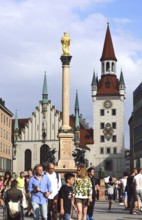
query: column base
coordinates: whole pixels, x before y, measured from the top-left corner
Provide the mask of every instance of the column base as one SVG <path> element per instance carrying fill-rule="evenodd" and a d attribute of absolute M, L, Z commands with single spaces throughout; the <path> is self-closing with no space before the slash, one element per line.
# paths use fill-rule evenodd
<path fill-rule="evenodd" d="M 73 138 L 74 137 L 73 133 L 60 133 L 58 134 L 59 142 L 59 155 L 58 168 L 66 168 L 71 169 L 75 168 L 75 163 L 73 159 L 72 154 Z"/>

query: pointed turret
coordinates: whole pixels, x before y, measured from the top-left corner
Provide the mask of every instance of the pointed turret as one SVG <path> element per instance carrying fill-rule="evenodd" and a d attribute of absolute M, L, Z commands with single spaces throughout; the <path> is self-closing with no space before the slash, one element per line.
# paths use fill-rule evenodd
<path fill-rule="evenodd" d="M 102 55 L 100 59 L 100 61 L 108 60 L 112 60 L 117 61 L 115 54 L 113 45 L 110 31 L 109 24 L 107 24 L 107 29 L 105 38 L 103 50 Z"/>
<path fill-rule="evenodd" d="M 76 94 L 75 105 L 75 130 L 80 130 L 79 116 L 79 104 L 78 97 L 78 93 L 76 90 Z"/>
<path fill-rule="evenodd" d="M 97 85 L 96 76 L 95 77 L 95 72 L 94 70 L 92 81 L 91 85 L 93 86 Z"/>
<path fill-rule="evenodd" d="M 43 87 L 42 96 L 42 102 L 43 104 L 47 104 L 48 102 L 48 94 L 47 83 L 46 74 L 45 72 L 44 79 Z"/>
<path fill-rule="evenodd" d="M 125 87 L 126 89 L 125 84 L 123 74 L 122 70 L 121 70 L 119 84 L 119 92 L 122 98 L 125 98 Z"/>
<path fill-rule="evenodd" d="M 125 84 L 122 70 L 121 70 L 119 83 L 120 86 L 124 86 L 125 88 Z"/>
<path fill-rule="evenodd" d="M 109 27 L 109 23 L 107 26 L 107 28 L 104 44 L 102 55 L 100 59 L 100 60 L 102 64 L 102 74 L 115 74 L 116 70 L 116 66 L 117 58 L 116 58 L 113 46 L 111 35 Z"/>
<path fill-rule="evenodd" d="M 19 126 L 17 114 L 17 109 L 15 115 L 14 129 L 14 145 L 16 149 L 16 143 L 18 139 L 19 133 Z M 16 155 L 16 150 L 15 153 Z"/>
<path fill-rule="evenodd" d="M 91 85 L 92 89 L 92 96 L 95 96 L 97 91 L 97 77 L 95 75 L 95 71 L 94 71 Z"/>
<path fill-rule="evenodd" d="M 78 96 L 78 92 L 76 91 L 75 106 L 75 128 L 74 141 L 76 146 L 79 147 L 80 141 L 80 127 L 79 112 L 79 103 Z"/>
<path fill-rule="evenodd" d="M 18 119 L 17 114 L 17 109 L 15 115 L 14 129 L 14 133 L 18 133 L 19 129 Z"/>

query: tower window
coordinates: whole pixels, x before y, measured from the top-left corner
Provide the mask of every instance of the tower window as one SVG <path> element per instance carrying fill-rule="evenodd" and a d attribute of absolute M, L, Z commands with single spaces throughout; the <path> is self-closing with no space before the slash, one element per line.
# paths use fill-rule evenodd
<path fill-rule="evenodd" d="M 106 152 L 108 154 L 110 154 L 111 153 L 110 148 L 111 147 L 107 147 Z"/>
<path fill-rule="evenodd" d="M 113 116 L 116 115 L 116 109 L 112 109 L 112 114 Z"/>
<path fill-rule="evenodd" d="M 104 123 L 100 123 L 100 129 L 104 129 L 105 124 Z"/>
<path fill-rule="evenodd" d="M 110 81 L 108 79 L 105 83 L 106 88 L 110 88 Z"/>
<path fill-rule="evenodd" d="M 100 154 L 104 154 L 104 148 L 102 146 L 100 149 Z"/>
<path fill-rule="evenodd" d="M 103 116 L 104 116 L 104 109 L 101 109 L 100 111 L 100 115 Z"/>
<path fill-rule="evenodd" d="M 114 66 L 114 62 L 112 62 L 112 72 L 114 72 L 115 71 Z"/>
<path fill-rule="evenodd" d="M 106 70 L 107 72 L 110 71 L 110 63 L 108 61 L 106 64 Z"/>
<path fill-rule="evenodd" d="M 112 138 L 112 142 L 116 142 L 117 138 L 116 135 L 113 135 Z"/>
<path fill-rule="evenodd" d="M 117 148 L 115 146 L 113 149 L 113 153 L 116 154 L 117 154 Z"/>
<path fill-rule="evenodd" d="M 102 134 L 100 137 L 100 142 L 104 142 L 105 140 L 104 136 Z"/>
<path fill-rule="evenodd" d="M 115 129 L 116 129 L 116 122 L 113 122 L 112 124 L 112 128 Z"/>

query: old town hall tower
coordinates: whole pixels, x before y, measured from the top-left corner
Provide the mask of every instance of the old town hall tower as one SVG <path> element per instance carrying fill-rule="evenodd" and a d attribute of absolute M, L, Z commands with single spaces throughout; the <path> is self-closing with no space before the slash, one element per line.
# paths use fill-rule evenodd
<path fill-rule="evenodd" d="M 91 86 L 92 86 L 93 113 L 94 140 L 94 164 L 97 171 L 99 171 L 102 166 L 105 172 L 105 175 L 116 176 L 118 177 L 122 175 L 123 168 L 124 164 L 124 109 L 125 89 L 125 85 L 122 70 L 120 74 L 120 79 L 117 78 L 116 71 L 116 67 L 117 59 L 114 50 L 109 27 L 109 24 L 108 24 L 106 33 L 102 55 L 100 59 L 101 63 L 101 77 L 102 78 L 98 79 L 94 72 Z"/>

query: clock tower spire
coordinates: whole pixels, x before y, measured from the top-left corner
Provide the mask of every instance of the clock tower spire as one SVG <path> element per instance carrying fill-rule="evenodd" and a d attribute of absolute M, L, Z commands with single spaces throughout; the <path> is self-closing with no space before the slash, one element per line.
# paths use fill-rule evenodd
<path fill-rule="evenodd" d="M 121 72 L 119 81 L 116 74 L 116 67 L 117 57 L 116 59 L 110 31 L 108 23 L 107 27 L 105 39 L 102 54 L 100 61 L 101 61 L 101 78 L 96 81 L 95 75 L 94 74 L 91 86 L 92 93 L 93 107 L 93 125 L 94 133 L 93 131 L 94 139 L 94 147 L 95 157 L 89 160 L 95 161 L 93 165 L 97 168 L 95 172 L 99 172 L 100 167 L 104 167 L 106 177 L 107 176 L 114 176 L 119 177 L 123 171 L 124 167 L 124 111 L 125 89 L 125 84 L 124 80 L 123 73 Z"/>
<path fill-rule="evenodd" d="M 100 59 L 101 63 L 102 75 L 111 74 L 116 74 L 116 65 L 117 59 L 115 55 L 113 44 L 110 31 L 109 24 L 108 22 L 107 27 L 107 29 L 105 39 L 103 48 L 102 55 Z"/>

